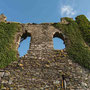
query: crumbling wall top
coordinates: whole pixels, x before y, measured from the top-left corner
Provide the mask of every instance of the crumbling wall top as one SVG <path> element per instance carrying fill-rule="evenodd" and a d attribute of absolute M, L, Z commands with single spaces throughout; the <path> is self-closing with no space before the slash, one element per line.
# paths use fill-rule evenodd
<path fill-rule="evenodd" d="M 4 14 L 1 14 L 0 17 L 0 22 L 5 22 L 7 18 Z"/>

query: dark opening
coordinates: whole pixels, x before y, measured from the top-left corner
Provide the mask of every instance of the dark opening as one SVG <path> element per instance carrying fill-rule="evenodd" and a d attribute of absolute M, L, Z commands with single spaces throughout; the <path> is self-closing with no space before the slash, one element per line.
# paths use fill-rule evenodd
<path fill-rule="evenodd" d="M 54 49 L 56 50 L 60 50 L 65 48 L 64 39 L 63 35 L 60 33 L 56 32 L 53 37 L 53 41 Z"/>
<path fill-rule="evenodd" d="M 21 36 L 20 44 L 18 50 L 20 57 L 24 56 L 26 54 L 30 47 L 31 36 L 29 32 L 28 34 L 27 31 Z"/>

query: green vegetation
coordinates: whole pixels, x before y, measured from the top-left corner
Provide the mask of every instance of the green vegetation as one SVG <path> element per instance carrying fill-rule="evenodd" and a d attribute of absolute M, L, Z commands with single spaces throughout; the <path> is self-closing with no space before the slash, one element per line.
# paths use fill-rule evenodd
<path fill-rule="evenodd" d="M 90 50 L 89 45 L 88 47 L 85 43 L 85 41 L 89 43 L 90 43 L 89 39 L 90 41 L 90 32 L 89 25 L 90 27 L 88 20 L 85 18 L 83 19 L 85 19 L 83 23 L 82 16 L 78 16 L 76 19 L 76 21 L 71 20 L 73 19 L 65 18 L 65 20 L 70 23 L 66 24 L 61 24 L 59 23 L 53 24 L 55 27 L 61 30 L 62 30 L 63 33 L 67 36 L 66 47 L 67 52 L 69 56 L 73 61 L 78 63 L 83 66 L 89 69 L 90 69 Z M 85 25 L 85 26 L 87 25 L 87 28 L 84 27 L 84 23 L 85 23 L 88 23 L 88 25 L 86 24 Z"/>
<path fill-rule="evenodd" d="M 70 18 L 65 17 L 64 19 L 68 22 L 70 23 L 66 24 L 60 23 L 53 24 L 56 28 L 60 29 L 66 36 L 67 40 L 65 41 L 66 47 L 67 52 L 69 56 L 73 61 L 78 63 L 83 66 L 89 69 L 90 69 L 90 46 L 89 48 L 90 44 L 90 23 L 87 18 L 83 15 L 81 15 L 76 17 L 76 21 L 75 21 Z M 0 68 L 2 68 L 6 66 L 10 63 L 15 60 L 17 60 L 17 51 L 15 49 L 16 45 L 15 47 L 14 41 L 14 37 L 17 31 L 18 32 L 20 29 L 20 25 L 17 23 L 7 23 L 1 22 L 0 25 Z"/>
<path fill-rule="evenodd" d="M 90 45 L 90 23 L 87 18 L 83 15 L 78 16 L 76 17 L 76 21 L 78 24 L 80 30 L 82 34 L 83 38 L 88 45 Z"/>
<path fill-rule="evenodd" d="M 6 66 L 12 61 L 17 60 L 16 53 L 17 55 L 16 49 L 15 51 L 14 37 L 15 33 L 19 30 L 19 24 L 13 23 L 8 23 L 0 22 L 0 68 L 2 68 Z"/>

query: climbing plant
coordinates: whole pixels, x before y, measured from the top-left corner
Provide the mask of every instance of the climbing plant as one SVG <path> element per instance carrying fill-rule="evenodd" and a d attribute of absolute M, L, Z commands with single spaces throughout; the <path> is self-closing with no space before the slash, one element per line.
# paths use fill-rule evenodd
<path fill-rule="evenodd" d="M 88 23 L 87 27 L 88 27 L 88 32 L 87 31 L 84 31 L 84 30 L 87 30 L 87 28 L 84 27 L 85 26 L 79 23 L 83 23 L 84 24 L 85 22 L 83 23 L 83 20 L 81 19 L 80 20 L 82 20 L 82 21 L 79 21 L 79 17 L 81 18 L 81 16 L 76 17 L 76 21 L 73 20 L 71 18 L 64 18 L 68 22 L 68 24 L 55 23 L 55 24 L 53 24 L 55 28 L 55 27 L 63 31 L 62 31 L 67 37 L 69 41 L 69 43 L 68 42 L 66 42 L 66 45 L 67 47 L 66 47 L 66 50 L 68 54 L 70 59 L 71 58 L 75 62 L 79 63 L 80 65 L 82 65 L 82 66 L 87 68 L 90 69 L 90 48 L 87 45 L 85 45 L 85 41 L 87 42 L 90 43 L 89 41 L 90 40 L 89 38 L 90 38 L 88 35 L 88 32 L 90 31 L 89 29 L 90 25 L 89 25 L 89 21 L 86 19 L 86 23 Z M 83 34 L 85 32 L 86 35 Z M 84 40 L 86 40 L 84 41 Z M 80 25 L 81 25 L 81 26 Z M 85 28 L 85 29 L 84 28 Z M 82 30 L 83 30 L 83 31 Z M 84 39 L 83 39 L 84 38 Z"/>
<path fill-rule="evenodd" d="M 2 68 L 6 66 L 12 61 L 17 60 L 16 53 L 17 55 L 15 48 L 16 47 L 14 43 L 14 37 L 15 33 L 19 30 L 20 27 L 19 24 L 15 23 L 8 23 L 0 22 L 0 68 Z"/>
<path fill-rule="evenodd" d="M 90 45 L 90 23 L 88 19 L 83 15 L 78 16 L 76 17 L 76 21 L 80 30 L 83 37 L 83 38 L 88 45 Z"/>

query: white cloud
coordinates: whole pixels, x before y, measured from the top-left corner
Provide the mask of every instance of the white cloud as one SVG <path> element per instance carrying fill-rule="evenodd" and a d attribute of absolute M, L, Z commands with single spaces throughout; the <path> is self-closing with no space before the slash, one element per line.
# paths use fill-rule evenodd
<path fill-rule="evenodd" d="M 65 5 L 61 7 L 61 15 L 64 16 L 70 17 L 76 14 L 76 12 L 72 7 L 68 5 Z"/>

